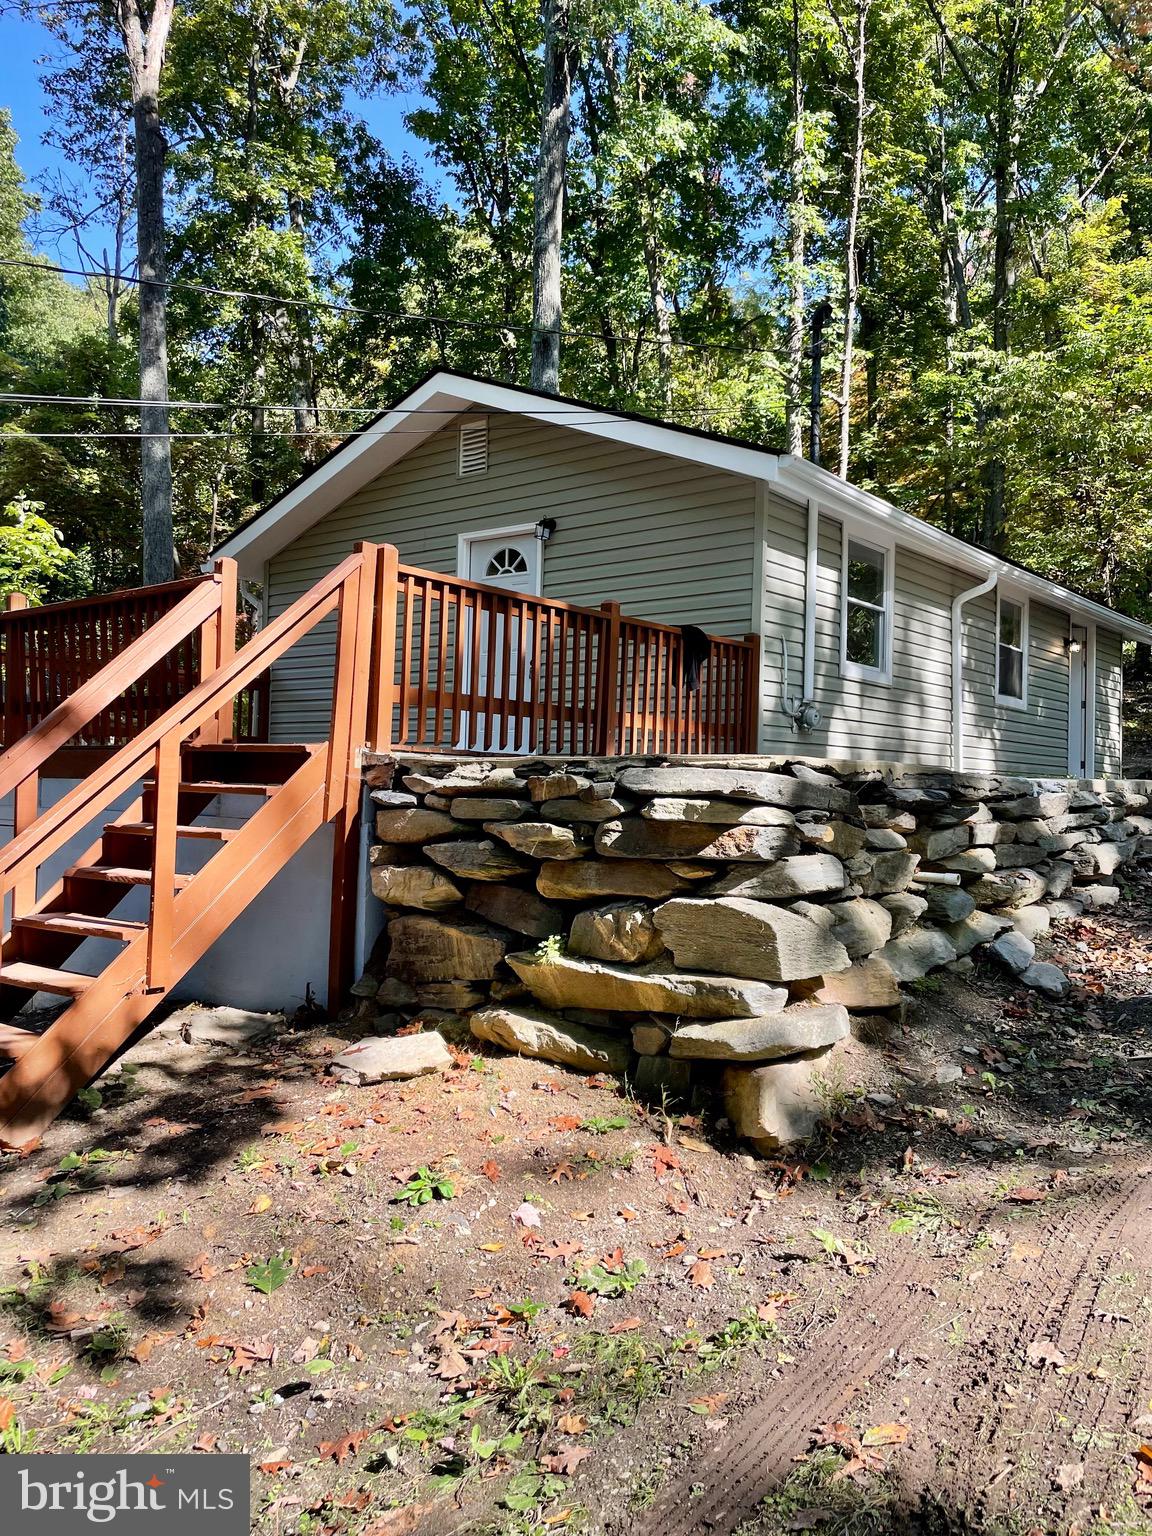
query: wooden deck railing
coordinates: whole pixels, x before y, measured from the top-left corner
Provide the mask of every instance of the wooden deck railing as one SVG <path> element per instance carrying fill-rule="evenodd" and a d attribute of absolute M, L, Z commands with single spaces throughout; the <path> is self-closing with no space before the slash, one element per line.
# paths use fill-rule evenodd
<path fill-rule="evenodd" d="M 10 594 L 0 620 L 0 749 L 14 745 L 212 576 L 202 575 L 164 584 L 32 607 L 21 594 Z M 70 747 L 113 749 L 124 745 L 199 682 L 213 644 L 198 627 L 169 648 L 152 667 L 77 728 L 68 741 Z M 258 680 L 237 702 L 233 735 L 240 740 L 266 740 L 268 718 L 267 677 Z M 237 643 L 243 644 L 254 632 L 248 615 L 236 617 Z"/>
<path fill-rule="evenodd" d="M 755 751 L 758 640 L 711 637 L 696 688 L 688 687 L 683 635 L 677 627 L 622 616 L 616 602 L 595 609 L 499 589 L 398 564 L 395 551 L 384 545 L 377 569 L 375 711 L 376 748 L 579 756 L 652 753 L 727 754 Z"/>

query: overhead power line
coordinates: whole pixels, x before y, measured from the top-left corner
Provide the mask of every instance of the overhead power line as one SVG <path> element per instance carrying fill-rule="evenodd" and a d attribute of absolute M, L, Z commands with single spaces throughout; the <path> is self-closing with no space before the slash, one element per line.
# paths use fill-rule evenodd
<path fill-rule="evenodd" d="M 157 287 L 190 291 L 218 297 L 245 299 L 287 307 L 306 308 L 358 315 L 401 324 L 418 323 L 472 331 L 506 331 L 532 334 L 532 323 L 506 320 L 466 320 L 451 316 L 400 311 L 386 311 L 335 300 L 298 298 L 176 279 L 161 281 L 117 274 L 116 282 L 139 287 Z M 666 345 L 682 350 L 727 354 L 743 357 L 761 356 L 772 359 L 767 365 L 783 372 L 783 365 L 775 361 L 771 347 L 743 347 L 722 343 L 694 342 L 673 336 L 665 339 L 637 333 L 614 333 L 610 339 L 594 331 L 562 329 L 560 335 L 563 340 L 586 340 L 607 346 L 610 342 L 661 348 Z M 25 258 L 0 257 L 0 265 L 16 266 L 58 275 L 75 276 L 93 280 L 97 274 L 81 269 Z"/>

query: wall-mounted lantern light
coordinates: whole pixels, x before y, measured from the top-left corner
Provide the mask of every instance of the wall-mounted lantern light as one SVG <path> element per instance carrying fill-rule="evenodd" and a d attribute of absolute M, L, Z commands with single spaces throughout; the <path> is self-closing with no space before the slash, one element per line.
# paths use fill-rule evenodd
<path fill-rule="evenodd" d="M 535 523 L 534 532 L 536 539 L 543 543 L 548 542 L 557 527 L 555 518 L 544 518 Z"/>
<path fill-rule="evenodd" d="M 1072 636 L 1066 636 L 1064 642 L 1065 653 L 1070 656 L 1081 652 L 1082 648 L 1082 642 L 1079 638 Z"/>

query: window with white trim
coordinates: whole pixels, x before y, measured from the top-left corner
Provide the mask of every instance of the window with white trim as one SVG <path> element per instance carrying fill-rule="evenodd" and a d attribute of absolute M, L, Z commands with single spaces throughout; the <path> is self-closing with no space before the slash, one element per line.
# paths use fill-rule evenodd
<path fill-rule="evenodd" d="M 1017 706 L 1025 706 L 1027 697 L 1028 612 L 1027 599 L 1015 599 L 998 591 L 997 612 L 997 678 L 996 689 L 998 701 Z"/>
<path fill-rule="evenodd" d="M 844 676 L 882 682 L 890 681 L 892 622 L 892 550 L 852 536 L 845 527 L 843 539 L 841 594 L 841 671 Z"/>

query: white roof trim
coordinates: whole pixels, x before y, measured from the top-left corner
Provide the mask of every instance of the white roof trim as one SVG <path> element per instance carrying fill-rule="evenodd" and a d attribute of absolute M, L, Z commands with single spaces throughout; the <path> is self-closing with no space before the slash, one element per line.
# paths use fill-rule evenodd
<path fill-rule="evenodd" d="M 513 414 L 732 473 L 773 485 L 780 493 L 798 501 L 817 500 L 821 511 L 885 530 L 900 546 L 916 549 L 953 568 L 981 575 L 993 573 L 1021 590 L 1143 643 L 1152 644 L 1152 626 L 1141 624 L 963 542 L 886 501 L 796 456 L 775 454 L 766 449 L 714 439 L 655 422 L 641 420 L 441 370 L 340 449 L 213 553 L 237 558 L 243 577 L 259 580 L 264 562 L 321 518 L 466 409 L 479 408 Z"/>

